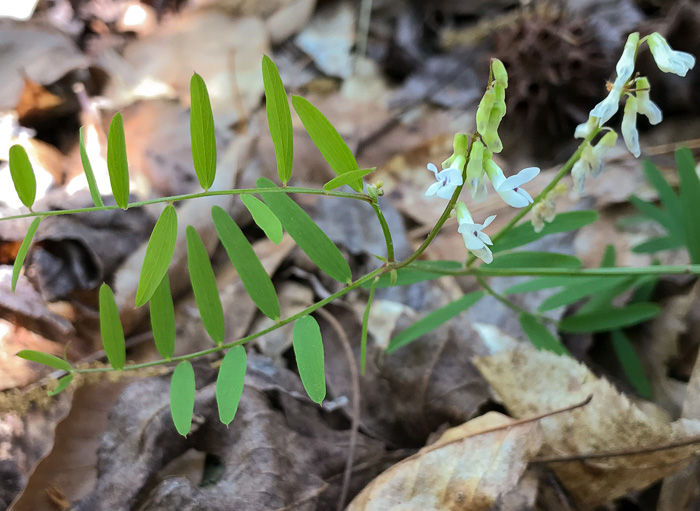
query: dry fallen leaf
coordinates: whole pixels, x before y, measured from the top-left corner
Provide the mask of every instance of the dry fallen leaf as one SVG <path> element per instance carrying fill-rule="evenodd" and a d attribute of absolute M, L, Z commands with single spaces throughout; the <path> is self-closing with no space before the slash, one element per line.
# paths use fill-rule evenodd
<path fill-rule="evenodd" d="M 542 456 L 563 456 L 624 450 L 632 452 L 645 447 L 661 445 L 682 440 L 700 433 L 700 421 L 682 419 L 672 423 L 660 407 L 648 402 L 634 403 L 626 396 L 618 392 L 607 380 L 597 377 L 584 365 L 569 357 L 538 350 L 528 343 L 519 343 L 491 326 L 481 325 L 479 330 L 486 343 L 496 353 L 490 356 L 475 358 L 475 364 L 512 414 L 518 419 L 574 404 L 592 395 L 592 401 L 585 407 L 541 420 L 544 441 Z M 659 479 L 682 469 L 700 449 L 696 444 L 671 450 L 661 450 L 645 454 L 619 456 L 549 464 L 562 483 L 583 509 L 593 509 L 635 490 L 643 489 Z"/>
<path fill-rule="evenodd" d="M 529 461 L 540 449 L 542 439 L 539 424 L 534 422 L 521 424 L 511 428 L 507 427 L 513 420 L 497 412 L 490 412 L 460 426 L 447 430 L 437 442 L 422 449 L 416 454 L 396 464 L 377 477 L 352 502 L 345 511 L 387 511 L 391 510 L 416 511 L 449 510 L 476 511 L 492 509 L 501 496 L 511 491 L 517 484 L 526 468 Z"/>

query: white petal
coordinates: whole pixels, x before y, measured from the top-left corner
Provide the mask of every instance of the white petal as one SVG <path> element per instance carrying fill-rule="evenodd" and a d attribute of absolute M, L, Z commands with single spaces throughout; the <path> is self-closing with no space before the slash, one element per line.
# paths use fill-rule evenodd
<path fill-rule="evenodd" d="M 472 198 L 478 202 L 482 201 L 486 198 L 488 191 L 485 183 L 482 179 L 480 183 L 472 184 Z"/>
<path fill-rule="evenodd" d="M 446 185 L 441 186 L 436 193 L 438 197 L 449 200 L 452 196 L 457 187 L 456 185 L 444 184 Z"/>
<path fill-rule="evenodd" d="M 459 224 L 458 231 L 459 232 L 463 234 L 466 233 L 471 233 L 480 231 L 484 227 L 480 224 L 476 224 L 464 222 Z"/>
<path fill-rule="evenodd" d="M 482 249 L 485 247 L 484 243 L 471 233 L 463 233 L 463 239 L 465 246 L 468 250 L 477 250 Z"/>
<path fill-rule="evenodd" d="M 473 253 L 483 261 L 488 264 L 492 262 L 493 261 L 493 257 L 490 249 L 486 247 L 481 248 L 483 249 L 476 250 L 472 250 Z"/>
<path fill-rule="evenodd" d="M 530 167 L 522 170 L 517 174 L 509 177 L 499 186 L 498 190 L 511 190 L 517 187 L 519 187 L 535 178 L 539 173 L 541 169 L 534 167 Z"/>
<path fill-rule="evenodd" d="M 612 118 L 614 114 L 618 111 L 620 98 L 622 93 L 622 89 L 618 87 L 614 87 L 606 98 L 596 105 L 590 112 L 590 116 L 599 118 L 599 127 L 603 125 Z"/>
<path fill-rule="evenodd" d="M 629 150 L 635 157 L 639 157 L 641 153 L 639 142 L 639 135 L 636 126 L 637 102 L 636 97 L 628 97 L 621 126 L 622 134 L 626 145 Z"/>
<path fill-rule="evenodd" d="M 529 193 L 525 190 L 521 188 L 515 193 L 517 193 L 527 200 L 528 202 L 528 204 L 534 202 L 532 198 Z"/>
<path fill-rule="evenodd" d="M 432 163 L 428 163 L 427 165 L 427 169 L 435 174 L 435 175 L 437 179 L 438 171 L 438 170 L 436 166 Z"/>
<path fill-rule="evenodd" d="M 437 179 L 445 180 L 448 184 L 453 185 L 463 185 L 463 179 L 461 170 L 454 168 L 449 168 L 440 172 Z"/>
<path fill-rule="evenodd" d="M 638 108 L 639 112 L 647 117 L 650 123 L 650 124 L 654 125 L 658 124 L 662 121 L 663 115 L 661 110 L 651 99 L 646 101 L 639 101 Z"/>
<path fill-rule="evenodd" d="M 500 191 L 497 190 L 497 192 L 504 201 L 512 207 L 520 208 L 528 206 L 529 202 L 526 198 L 522 196 L 518 193 L 512 190 Z"/>
<path fill-rule="evenodd" d="M 425 194 L 425 196 L 431 196 L 436 194 L 439 190 L 443 188 L 442 183 L 438 182 L 431 184 L 430 186 L 427 190 Z"/>
<path fill-rule="evenodd" d="M 477 233 L 477 238 L 481 241 L 486 245 L 493 245 L 493 244 L 489 236 L 484 233 L 480 231 L 480 232 Z"/>
<path fill-rule="evenodd" d="M 484 222 L 482 228 L 484 228 L 491 224 L 496 217 L 498 215 L 492 215 L 488 217 L 487 217 Z"/>

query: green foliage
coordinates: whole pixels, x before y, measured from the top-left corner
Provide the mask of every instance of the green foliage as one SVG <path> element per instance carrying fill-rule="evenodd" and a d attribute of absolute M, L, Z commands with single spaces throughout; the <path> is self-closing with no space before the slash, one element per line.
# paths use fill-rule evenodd
<path fill-rule="evenodd" d="M 540 252 L 520 251 L 500 255 L 494 258 L 493 262 L 489 264 L 489 268 L 493 269 L 504 268 L 555 268 L 576 269 L 581 267 L 582 263 L 578 258 L 565 254 L 546 252 Z"/>
<path fill-rule="evenodd" d="M 283 236 L 283 229 L 280 221 L 270 209 L 267 205 L 252 195 L 242 194 L 241 199 L 243 203 L 250 213 L 254 221 L 263 231 L 268 238 L 276 244 L 281 243 Z"/>
<path fill-rule="evenodd" d="M 203 79 L 195 72 L 190 81 L 191 104 L 190 121 L 190 129 L 193 161 L 196 174 L 200 184 L 204 190 L 209 190 L 213 184 L 216 171 L 217 151 L 213 115 L 208 92 Z"/>
<path fill-rule="evenodd" d="M 246 290 L 253 301 L 264 314 L 274 320 L 278 320 L 280 316 L 280 306 L 275 289 L 269 276 L 242 231 L 228 213 L 218 206 L 212 206 L 212 218 L 219 237 L 232 263 L 236 269 Z"/>
<path fill-rule="evenodd" d="M 176 326 L 174 309 L 174 305 L 171 293 L 168 273 L 166 273 L 150 299 L 150 318 L 153 336 L 156 347 L 160 355 L 165 359 L 170 360 L 174 353 L 176 334 Z"/>
<path fill-rule="evenodd" d="M 36 181 L 33 168 L 27 154 L 25 149 L 20 145 L 12 145 L 9 150 L 9 167 L 14 186 L 19 198 L 24 205 L 31 210 L 36 196 Z"/>
<path fill-rule="evenodd" d="M 139 307 L 145 304 L 151 297 L 165 276 L 173 256 L 177 237 L 177 214 L 173 205 L 169 204 L 162 212 L 153 230 L 148 243 L 140 275 L 136 297 L 136 306 Z"/>
<path fill-rule="evenodd" d="M 74 378 L 74 374 L 71 373 L 64 376 L 58 380 L 58 384 L 55 389 L 48 393 L 49 396 L 54 396 L 65 390 L 70 384 Z"/>
<path fill-rule="evenodd" d="M 225 336 L 225 323 L 222 305 L 218 291 L 215 274 L 212 268 L 206 248 L 201 238 L 193 226 L 187 226 L 186 232 L 189 274 L 196 302 L 205 328 L 212 339 L 219 345 L 223 344 Z"/>
<path fill-rule="evenodd" d="M 294 323 L 293 332 L 293 347 L 299 373 L 304 387 L 311 400 L 320 404 L 325 397 L 326 393 L 324 351 L 319 325 L 312 316 L 303 316 Z"/>
<path fill-rule="evenodd" d="M 114 369 L 123 369 L 125 362 L 125 341 L 123 329 L 120 319 L 119 312 L 112 289 L 107 284 L 103 283 L 99 292 L 99 312 L 101 333 L 104 351 L 110 363 Z"/>
<path fill-rule="evenodd" d="M 11 281 L 11 291 L 14 292 L 17 284 L 20 272 L 34 236 L 43 217 L 35 217 L 31 223 L 16 256 L 13 266 Z"/>
<path fill-rule="evenodd" d="M 284 85 L 274 62 L 268 57 L 264 55 L 262 63 L 263 79 L 265 92 L 267 117 L 270 133 L 275 150 L 279 179 L 285 186 L 291 177 L 293 160 L 293 134 L 291 114 Z"/>
<path fill-rule="evenodd" d="M 108 136 L 107 157 L 107 163 L 111 186 L 116 205 L 125 210 L 128 206 L 129 194 L 129 181 L 128 166 L 125 137 L 121 113 L 117 113 L 113 118 L 109 128 Z"/>
<path fill-rule="evenodd" d="M 545 225 L 543 229 L 539 233 L 535 232 L 533 227 L 530 222 L 523 223 L 510 230 L 509 232 L 495 242 L 491 249 L 493 253 L 509 250 L 530 243 L 550 234 L 572 231 L 595 222 L 599 216 L 596 211 L 574 211 L 561 213 L 556 216 L 552 222 Z"/>
<path fill-rule="evenodd" d="M 592 277 L 588 278 L 579 278 L 565 286 L 564 289 L 557 293 L 552 295 L 543 301 L 538 308 L 538 312 L 545 312 L 563 306 L 572 304 L 588 296 L 606 291 L 617 286 L 622 283 L 627 282 L 628 277 Z"/>
<path fill-rule="evenodd" d="M 79 146 L 81 161 L 86 177 L 91 197 L 95 206 L 98 207 L 103 207 L 104 205 L 99 192 L 93 171 L 86 149 L 84 139 L 84 127 L 81 127 L 79 131 Z"/>
<path fill-rule="evenodd" d="M 67 361 L 50 354 L 33 350 L 22 350 L 17 353 L 17 356 L 26 360 L 39 363 L 53 368 L 70 372 L 73 368 Z"/>
<path fill-rule="evenodd" d="M 531 314 L 521 313 L 519 319 L 522 329 L 535 347 L 541 350 L 551 351 L 560 355 L 571 355 L 566 348 L 552 333 Z"/>
<path fill-rule="evenodd" d="M 601 309 L 586 313 L 574 315 L 566 318 L 560 322 L 560 330 L 568 333 L 601 332 L 627 327 L 651 319 L 659 313 L 660 309 L 658 305 L 649 303 L 638 303 L 618 308 L 613 307 L 605 309 Z"/>
<path fill-rule="evenodd" d="M 216 395 L 220 419 L 222 423 L 228 426 L 234 419 L 242 394 L 244 386 L 244 382 L 247 366 L 247 358 L 245 349 L 241 346 L 234 346 L 227 353 L 222 360 L 217 379 L 216 388 Z"/>
<path fill-rule="evenodd" d="M 194 408 L 195 396 L 196 391 L 194 370 L 190 362 L 184 361 L 178 364 L 172 374 L 170 390 L 170 397 L 171 413 L 175 427 L 179 434 L 186 436 L 190 431 Z"/>
<path fill-rule="evenodd" d="M 627 378 L 637 391 L 642 398 L 649 399 L 652 397 L 651 383 L 647 377 L 635 350 L 631 342 L 622 330 L 613 330 L 611 334 L 612 345 L 619 361 Z"/>
<path fill-rule="evenodd" d="M 697 174 L 692 153 L 689 148 L 682 148 L 677 150 L 675 154 L 677 167 L 680 180 L 680 198 L 685 238 L 685 244 L 690 255 L 691 261 L 695 264 L 700 264 L 700 230 L 698 227 L 698 222 L 700 218 L 700 179 Z"/>
<path fill-rule="evenodd" d="M 341 187 L 345 185 L 351 185 L 356 179 L 361 178 L 373 172 L 377 168 L 375 167 L 367 169 L 361 169 L 347 172 L 332 179 L 325 184 L 324 183 L 323 189 L 326 191 L 330 191 Z"/>
<path fill-rule="evenodd" d="M 284 193 L 268 193 L 260 192 L 261 197 L 281 222 L 283 227 L 312 261 L 324 272 L 332 278 L 340 282 L 348 283 L 352 281 L 350 267 L 341 252 L 336 246 L 300 206 Z M 277 188 L 275 184 L 268 179 L 260 177 L 257 181 L 258 188 Z"/>
<path fill-rule="evenodd" d="M 292 103 L 306 130 L 312 140 L 334 172 L 339 175 L 360 169 L 352 152 L 334 127 L 318 109 L 307 100 L 299 96 L 292 96 Z M 363 181 L 359 178 L 352 182 L 348 183 L 354 190 L 361 193 L 363 188 Z"/>
<path fill-rule="evenodd" d="M 484 292 L 479 291 L 467 294 L 456 300 L 428 314 L 401 332 L 391 340 L 387 349 L 387 353 L 391 353 L 401 347 L 404 346 L 423 335 L 437 328 L 441 325 L 465 311 L 476 303 L 484 296 Z"/>

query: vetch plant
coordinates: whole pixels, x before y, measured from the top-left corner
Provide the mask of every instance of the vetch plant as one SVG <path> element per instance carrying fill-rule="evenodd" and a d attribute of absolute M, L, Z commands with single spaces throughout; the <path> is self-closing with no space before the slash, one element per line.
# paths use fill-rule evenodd
<path fill-rule="evenodd" d="M 649 79 L 633 75 L 640 44 L 648 43 L 660 70 L 684 76 L 696 61 L 691 55 L 673 51 L 658 33 L 642 38 L 636 33 L 629 36 L 608 96 L 591 110 L 589 120 L 576 128 L 575 137 L 583 139 L 581 145 L 535 198 L 525 188 L 540 172 L 533 166 L 508 177 L 493 159 L 504 147 L 497 130 L 506 112 L 507 71 L 500 60 L 491 59 L 488 85 L 476 111 L 476 132 L 455 134 L 453 152 L 440 166 L 426 164 L 437 180 L 424 193 L 446 201 L 443 212 L 422 243 L 407 259 L 396 261 L 392 235 L 381 208 L 383 182 L 365 183 L 363 179 L 375 169 L 360 169 L 351 150 L 323 113 L 303 97 L 292 96 L 291 104 L 309 136 L 336 176 L 320 189 L 289 186 L 293 178 L 292 115 L 284 85 L 272 60 L 265 56 L 262 63 L 267 115 L 281 186 L 261 176 L 255 189 L 210 190 L 215 180 L 217 155 L 213 116 L 205 82 L 195 73 L 191 81 L 191 130 L 193 163 L 202 192 L 130 203 L 124 125 L 118 112 L 111 122 L 108 139 L 108 170 L 116 206 L 105 206 L 98 193 L 81 134 L 81 158 L 95 207 L 71 210 L 33 211 L 36 184 L 31 164 L 20 146 L 10 149 L 10 169 L 17 193 L 30 212 L 5 219 L 34 218 L 15 260 L 11 283 L 14 289 L 31 242 L 42 220 L 49 216 L 138 207 L 159 202 L 165 206 L 151 234 L 144 257 L 134 306 L 148 306 L 155 345 L 162 359 L 138 364 L 127 363 L 124 335 L 112 289 L 104 283 L 99 291 L 101 334 L 109 367 L 75 368 L 69 361 L 41 352 L 25 350 L 17 355 L 64 372 L 54 394 L 67 388 L 76 374 L 139 370 L 159 366 L 173 367 L 170 400 L 174 428 L 184 436 L 190 431 L 196 389 L 192 360 L 211 354 L 222 354 L 216 390 L 220 419 L 226 425 L 234 419 L 242 393 L 246 366 L 245 344 L 293 322 L 293 347 L 300 378 L 311 400 L 320 404 L 326 396 L 323 341 L 313 312 L 360 287 L 370 290 L 362 328 L 360 367 L 364 373 L 369 319 L 375 289 L 414 283 L 447 275 L 475 277 L 482 288 L 424 316 L 392 339 L 386 351 L 392 353 L 491 295 L 518 314 L 523 331 L 535 346 L 567 356 L 569 352 L 546 325 L 554 326 L 558 332 L 610 332 L 627 372 L 643 394 L 645 384 L 623 329 L 653 317 L 660 309 L 648 300 L 657 276 L 667 274 L 700 274 L 700 230 L 695 223 L 700 216 L 700 185 L 689 150 L 677 151 L 681 186 L 680 197 L 647 163 L 644 170 L 660 194 L 664 210 L 632 197 L 643 213 L 666 227 L 669 235 L 635 248 L 641 252 L 686 246 L 694 264 L 681 266 L 615 267 L 615 252 L 609 249 L 599 268 L 583 268 L 580 260 L 565 254 L 513 250 L 550 234 L 570 231 L 595 222 L 597 214 L 592 211 L 555 212 L 555 198 L 566 190 L 562 181 L 570 172 L 577 190 L 583 191 L 587 179 L 602 173 L 604 151 L 616 144 L 617 132 L 606 125 L 627 96 L 621 130 L 628 148 L 637 157 L 641 152 L 635 123 L 638 112 L 647 116 L 653 125 L 661 121 L 662 113 L 652 101 Z M 222 194 L 239 196 L 255 222 L 272 242 L 280 244 L 284 230 L 320 270 L 341 284 L 341 289 L 295 314 L 283 318 L 275 287 L 245 235 L 227 211 L 215 205 L 211 211 L 212 223 L 231 262 L 255 305 L 275 323 L 263 330 L 238 339 L 226 338 L 226 325 L 214 271 L 199 233 L 192 225 L 185 228 L 188 270 L 197 306 L 212 346 L 174 357 L 176 342 L 175 317 L 168 273 L 178 234 L 177 202 Z M 379 267 L 365 275 L 354 275 L 342 252 L 292 197 L 297 194 L 315 194 L 331 200 L 359 200 L 372 209 L 387 245 Z M 498 232 L 487 234 L 496 215 L 474 220 L 464 200 L 478 200 L 488 194 L 489 184 L 500 197 L 518 211 Z M 421 261 L 440 230 L 455 216 L 466 250 L 454 256 L 462 261 Z M 510 301 L 509 295 L 550 288 L 558 290 L 531 312 Z M 500 294 L 491 287 L 485 277 L 532 276 Z M 581 301 L 586 303 L 573 315 L 559 321 L 547 316 L 547 311 Z M 635 299 L 626 306 L 613 305 L 616 297 L 631 290 Z M 532 222 L 520 222 L 532 210 Z M 352 191 L 337 191 L 346 184 Z"/>

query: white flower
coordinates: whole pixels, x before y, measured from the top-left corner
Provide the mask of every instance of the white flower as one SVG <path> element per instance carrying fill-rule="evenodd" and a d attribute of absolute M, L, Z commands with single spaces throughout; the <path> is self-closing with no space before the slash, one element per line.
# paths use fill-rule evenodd
<path fill-rule="evenodd" d="M 427 196 L 437 195 L 439 197 L 445 199 L 450 199 L 457 187 L 462 185 L 463 183 L 462 171 L 457 168 L 449 168 L 438 172 L 437 168 L 434 164 L 429 163 L 426 168 L 435 174 L 437 181 L 429 187 L 425 194 Z"/>
<path fill-rule="evenodd" d="M 616 66 L 616 70 L 617 76 L 613 86 L 614 87 L 622 88 L 633 74 L 636 54 L 639 40 L 639 33 L 636 32 L 629 35 L 621 57 Z"/>
<path fill-rule="evenodd" d="M 463 236 L 465 247 L 486 263 L 492 262 L 493 258 L 491 251 L 488 246 L 493 244 L 489 236 L 482 231 L 495 219 L 496 215 L 489 216 L 482 224 L 475 224 L 472 218 L 464 203 L 459 202 L 456 208 L 459 225 L 458 230 Z"/>
<path fill-rule="evenodd" d="M 617 112 L 622 94 L 622 86 L 613 86 L 607 97 L 595 106 L 590 113 L 590 117 L 598 117 L 598 127 L 603 126 Z"/>
<path fill-rule="evenodd" d="M 604 153 L 610 148 L 614 147 L 618 137 L 617 133 L 611 129 L 599 140 L 595 147 L 592 148 L 593 158 L 594 160 L 591 165 L 591 171 L 594 178 L 597 178 L 604 168 Z"/>
<path fill-rule="evenodd" d="M 673 50 L 663 36 L 657 33 L 652 33 L 648 38 L 648 44 L 657 65 L 661 71 L 668 73 L 673 73 L 685 78 L 688 71 L 694 67 L 695 63 L 695 57 L 689 53 Z"/>
<path fill-rule="evenodd" d="M 597 177 L 603 171 L 603 154 L 606 149 L 614 146 L 617 139 L 617 134 L 611 130 L 600 139 L 596 146 L 587 145 L 583 150 L 579 159 L 574 165 L 571 172 L 576 187 L 579 193 L 583 192 L 585 182 L 589 176 Z"/>
<path fill-rule="evenodd" d="M 637 91 L 636 95 L 638 102 L 637 108 L 638 112 L 646 116 L 651 124 L 655 125 L 661 122 L 663 117 L 661 110 L 650 98 L 650 85 L 646 77 L 639 77 L 636 83 Z"/>
<path fill-rule="evenodd" d="M 638 109 L 638 101 L 633 95 L 628 96 L 624 111 L 624 115 L 621 125 L 622 134 L 626 145 L 629 151 L 637 158 L 640 156 L 641 152 L 639 141 L 639 134 L 636 127 L 636 117 Z"/>
<path fill-rule="evenodd" d="M 540 169 L 535 167 L 531 167 L 523 169 L 516 175 L 506 178 L 502 170 L 491 158 L 484 163 L 487 174 L 493 185 L 495 190 L 506 203 L 513 207 L 520 208 L 528 206 L 533 200 L 529 193 L 522 188 L 522 185 L 534 179 L 539 173 Z"/>

